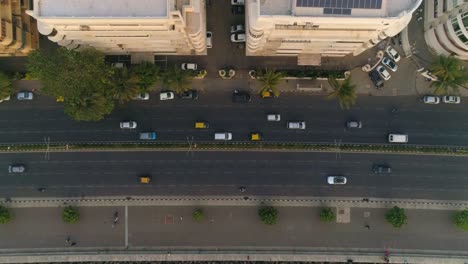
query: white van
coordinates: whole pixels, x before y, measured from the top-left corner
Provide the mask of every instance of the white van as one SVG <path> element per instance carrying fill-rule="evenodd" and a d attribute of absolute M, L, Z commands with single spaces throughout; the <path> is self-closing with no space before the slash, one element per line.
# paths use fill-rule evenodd
<path fill-rule="evenodd" d="M 281 121 L 281 117 L 280 114 L 268 114 L 267 116 L 267 120 L 270 121 Z"/>
<path fill-rule="evenodd" d="M 295 122 L 287 122 L 287 128 L 290 129 L 300 129 L 302 130 L 306 129 L 306 125 L 305 121 L 297 121 Z"/>
<path fill-rule="evenodd" d="M 214 140 L 222 140 L 226 141 L 228 140 L 232 140 L 232 133 L 222 132 L 224 133 L 215 133 L 214 138 Z"/>
<path fill-rule="evenodd" d="M 408 135 L 404 134 L 389 134 L 388 137 L 388 141 L 391 143 L 407 143 L 408 141 Z"/>

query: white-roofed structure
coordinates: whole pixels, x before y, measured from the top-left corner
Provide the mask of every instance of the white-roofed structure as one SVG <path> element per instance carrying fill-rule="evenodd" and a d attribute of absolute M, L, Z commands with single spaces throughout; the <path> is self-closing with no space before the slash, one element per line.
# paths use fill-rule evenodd
<path fill-rule="evenodd" d="M 203 0 L 33 0 L 34 5 L 32 10 L 27 13 L 37 20 L 39 32 L 60 45 L 72 49 L 92 47 L 105 53 L 115 55 L 148 52 L 158 55 L 206 55 L 206 22 L 205 5 Z"/>
<path fill-rule="evenodd" d="M 411 19 L 412 14 L 423 0 L 246 0 L 247 55 L 254 56 L 298 56 L 298 62 L 316 61 L 322 56 L 338 57 L 350 54 L 357 55 L 377 44 L 382 40 L 396 35 L 404 29 Z"/>

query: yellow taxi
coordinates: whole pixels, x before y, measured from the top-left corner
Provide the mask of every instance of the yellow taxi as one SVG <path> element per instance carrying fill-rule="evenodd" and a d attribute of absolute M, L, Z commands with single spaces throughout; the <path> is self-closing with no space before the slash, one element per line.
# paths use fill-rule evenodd
<path fill-rule="evenodd" d="M 56 102 L 64 102 L 64 97 L 63 96 L 59 96 L 56 98 Z"/>
<path fill-rule="evenodd" d="M 204 129 L 209 128 L 209 123 L 202 121 L 199 121 L 195 122 L 195 128 L 198 129 Z"/>
<path fill-rule="evenodd" d="M 143 175 L 145 176 L 141 176 L 139 177 L 140 183 L 145 184 L 149 184 L 151 181 L 151 176 L 147 175 Z"/>
<path fill-rule="evenodd" d="M 258 132 L 252 132 L 250 135 L 250 140 L 253 141 L 261 141 L 263 138 L 262 134 Z"/>

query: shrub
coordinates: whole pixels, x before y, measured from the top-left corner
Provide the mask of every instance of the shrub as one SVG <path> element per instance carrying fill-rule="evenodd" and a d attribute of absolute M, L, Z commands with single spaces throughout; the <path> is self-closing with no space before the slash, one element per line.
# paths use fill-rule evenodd
<path fill-rule="evenodd" d="M 198 222 L 201 222 L 204 218 L 204 213 L 202 209 L 197 209 L 193 212 L 193 216 L 192 214 L 194 220 Z"/>
<path fill-rule="evenodd" d="M 336 217 L 335 213 L 334 212 L 331 208 L 323 208 L 320 213 L 320 220 L 324 222 L 331 222 L 335 221 Z"/>
<path fill-rule="evenodd" d="M 9 209 L 1 205 L 0 206 L 0 224 L 4 224 L 8 223 L 11 219 L 11 215 Z"/>
<path fill-rule="evenodd" d="M 69 207 L 65 207 L 63 211 L 62 218 L 64 222 L 72 224 L 78 222 L 80 215 L 78 210 L 76 207 L 68 206 Z"/>
<path fill-rule="evenodd" d="M 262 208 L 261 206 L 258 212 L 258 213 L 262 222 L 268 225 L 273 225 L 277 223 L 278 219 L 278 213 L 277 209 L 271 206 L 263 206 Z"/>
<path fill-rule="evenodd" d="M 396 206 L 389 210 L 388 210 L 386 214 L 385 215 L 386 220 L 394 227 L 396 228 L 400 228 L 402 226 L 407 223 L 407 217 L 405 213 L 403 208 L 400 208 Z"/>
<path fill-rule="evenodd" d="M 457 212 L 454 216 L 454 218 L 453 220 L 456 226 L 461 229 L 465 231 L 468 231 L 468 209 L 465 209 L 465 210 Z"/>

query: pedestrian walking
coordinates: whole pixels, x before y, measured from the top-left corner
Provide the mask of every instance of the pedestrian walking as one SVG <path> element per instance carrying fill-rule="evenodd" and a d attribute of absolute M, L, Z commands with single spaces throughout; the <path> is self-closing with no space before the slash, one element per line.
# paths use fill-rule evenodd
<path fill-rule="evenodd" d="M 67 237 L 65 241 L 66 243 L 70 243 L 70 239 L 71 241 L 70 237 Z"/>
<path fill-rule="evenodd" d="M 71 246 L 75 246 L 77 243 L 76 242 L 72 242 L 71 245 Z"/>
<path fill-rule="evenodd" d="M 372 229 L 369 227 L 371 226 L 367 224 L 367 225 L 364 226 L 369 230 Z"/>

